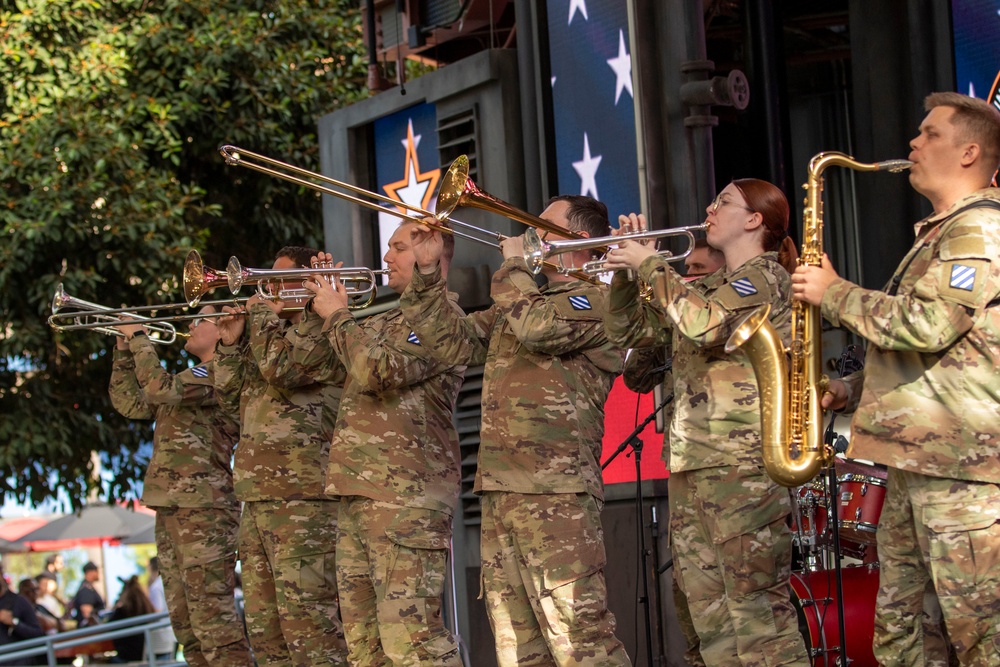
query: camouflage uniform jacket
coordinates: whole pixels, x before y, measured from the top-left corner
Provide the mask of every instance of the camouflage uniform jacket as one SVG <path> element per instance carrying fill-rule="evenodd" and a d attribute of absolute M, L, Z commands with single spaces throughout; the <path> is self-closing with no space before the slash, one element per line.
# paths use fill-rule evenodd
<path fill-rule="evenodd" d="M 298 365 L 316 374 L 336 365 L 346 366 L 347 377 L 328 463 L 328 492 L 346 496 L 360 496 L 400 506 L 422 508 L 452 514 L 457 503 L 459 491 L 459 444 L 452 416 L 466 367 L 451 360 L 437 360 L 404 320 L 398 308 L 357 321 L 346 308 L 334 312 L 324 321 L 309 312 L 308 316 L 322 325 L 320 336 L 311 336 L 306 344 L 297 346 L 294 356 Z M 447 304 L 461 317 L 455 294 Z"/>
<path fill-rule="evenodd" d="M 639 268 L 639 277 L 650 284 L 663 279 L 667 308 L 641 300 L 635 281 L 628 280 L 622 271 L 615 273 L 605 323 L 611 341 L 623 347 L 644 347 L 670 345 L 673 353 L 674 413 L 669 432 L 671 471 L 682 471 L 760 461 L 760 422 L 758 388 L 749 359 L 740 351 L 728 355 L 723 347 L 736 326 L 754 309 L 768 302 L 772 305 L 770 320 L 787 343 L 790 331 L 790 276 L 777 262 L 777 253 L 769 252 L 758 255 L 731 272 L 722 269 L 695 282 L 686 284 L 662 257 L 647 258 Z"/>
<path fill-rule="evenodd" d="M 886 292 L 868 290 L 838 279 L 823 295 L 822 314 L 835 325 L 847 327 L 869 341 L 860 406 L 853 417 L 850 455 L 931 476 L 1000 483 L 1000 380 L 996 371 L 1000 362 L 1000 210 L 980 206 L 952 215 L 972 202 L 990 200 L 1000 203 L 1000 191 L 992 188 L 973 193 L 942 212 L 916 223 L 916 243 L 901 264 Z M 890 295 L 892 283 L 899 285 L 894 296 Z"/>
<path fill-rule="evenodd" d="M 236 495 L 242 501 L 327 499 L 325 471 L 339 403 L 344 375 L 342 367 L 334 366 L 321 383 L 293 363 L 290 354 L 300 340 L 314 334 L 321 324 L 316 318 L 303 320 L 296 325 L 279 318 L 264 304 L 254 304 L 249 311 L 245 344 L 232 346 L 218 345 L 216 357 L 216 386 L 221 402 L 239 406 L 242 428 L 239 445 L 236 449 L 234 467 Z"/>
<path fill-rule="evenodd" d="M 446 306 L 444 282 L 439 274 L 421 277 L 418 270 L 401 298 L 403 313 L 425 345 L 441 358 L 469 365 L 485 364 L 482 397 L 482 422 L 475 492 L 500 491 L 519 493 L 588 493 L 603 500 L 603 483 L 600 466 L 604 421 L 604 404 L 613 381 L 623 368 L 623 354 L 608 342 L 601 323 L 607 287 L 576 281 L 552 284 L 540 291 L 520 260 L 506 260 L 493 278 L 491 292 L 495 306 L 462 318 Z"/>
<path fill-rule="evenodd" d="M 231 459 L 239 432 L 235 411 L 228 411 L 218 405 L 213 385 L 214 365 L 212 361 L 172 375 L 161 366 L 153 344 L 146 336 L 135 336 L 129 342 L 129 350 L 115 350 L 110 386 L 110 396 L 115 409 L 125 417 L 133 419 L 155 420 L 153 453 L 144 478 L 142 500 L 149 507 L 218 508 L 234 508 L 237 504 L 234 492 Z"/>

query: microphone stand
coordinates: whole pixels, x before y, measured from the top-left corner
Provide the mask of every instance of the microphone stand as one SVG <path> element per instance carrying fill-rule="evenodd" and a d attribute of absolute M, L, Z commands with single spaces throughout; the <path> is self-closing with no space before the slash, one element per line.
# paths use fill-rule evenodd
<path fill-rule="evenodd" d="M 644 609 L 645 633 L 647 648 L 647 663 L 650 667 L 654 666 L 653 655 L 648 576 L 647 568 L 649 552 L 646 547 L 643 521 L 644 509 L 641 485 L 641 456 L 643 448 L 643 442 L 639 435 L 661 410 L 673 400 L 672 394 L 663 399 L 645 419 L 624 439 L 613 453 L 603 462 L 601 467 L 602 471 L 620 454 L 627 448 L 631 447 L 635 455 L 636 489 L 635 500 L 639 551 L 641 558 L 642 584 L 642 595 L 639 600 Z"/>
<path fill-rule="evenodd" d="M 841 554 L 839 508 L 839 486 L 834 462 L 827 468 L 828 486 L 830 490 L 828 509 L 828 519 L 832 524 L 834 567 L 840 654 L 839 665 L 848 665 L 845 619 Z M 824 437 L 825 445 L 833 448 L 836 453 L 841 445 L 846 445 L 846 439 L 834 431 L 835 413 L 831 413 L 830 421 Z"/>

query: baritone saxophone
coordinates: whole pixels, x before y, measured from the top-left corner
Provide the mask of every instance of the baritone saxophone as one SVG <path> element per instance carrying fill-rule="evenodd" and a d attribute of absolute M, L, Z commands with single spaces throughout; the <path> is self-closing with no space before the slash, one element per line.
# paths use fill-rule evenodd
<path fill-rule="evenodd" d="M 821 399 L 830 382 L 821 371 L 821 308 L 798 301 L 792 301 L 790 346 L 786 349 L 776 329 L 769 321 L 770 303 L 757 308 L 738 325 L 726 344 L 727 353 L 741 348 L 749 358 L 757 381 L 760 399 L 762 456 L 766 472 L 779 486 L 792 487 L 804 485 L 833 461 L 833 451 L 823 443 Z M 807 182 L 802 186 L 807 192 L 803 217 L 802 248 L 798 264 L 820 266 L 823 253 L 823 173 L 828 167 L 839 166 L 858 171 L 882 171 L 901 172 L 913 165 L 911 161 L 898 159 L 872 163 L 862 163 L 841 152 L 820 152 L 809 163 Z"/>

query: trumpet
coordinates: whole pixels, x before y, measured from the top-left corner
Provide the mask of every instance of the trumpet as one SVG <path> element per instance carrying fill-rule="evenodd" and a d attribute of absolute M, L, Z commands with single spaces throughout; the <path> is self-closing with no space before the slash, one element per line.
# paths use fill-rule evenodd
<path fill-rule="evenodd" d="M 581 267 L 565 267 L 562 254 L 581 250 L 606 248 L 624 241 L 639 241 L 649 239 L 658 239 L 676 236 L 684 236 L 688 241 L 688 245 L 683 253 L 675 255 L 668 251 L 659 251 L 658 254 L 670 262 L 683 260 L 691 253 L 695 246 L 694 232 L 707 230 L 707 224 L 693 226 L 625 233 L 617 236 L 586 238 L 547 242 L 542 240 L 534 229 L 529 229 L 525 234 L 525 262 L 534 274 L 540 273 L 545 260 L 558 255 L 560 271 L 564 273 L 579 271 L 589 276 L 595 276 L 608 271 L 605 258 L 583 263 Z"/>
<path fill-rule="evenodd" d="M 439 210 L 435 213 L 326 176 L 231 145 L 223 145 L 218 149 L 228 165 L 241 166 L 327 194 L 405 220 L 422 224 L 434 230 L 470 240 L 500 250 L 499 242 L 505 239 L 504 235 L 477 227 L 453 218 L 452 214 L 457 207 L 473 207 L 496 213 L 513 220 L 567 239 L 582 238 L 576 232 L 568 231 L 541 218 L 519 210 L 480 189 L 468 176 L 469 162 L 465 154 L 455 159 L 442 179 L 437 199 Z M 594 282 L 593 278 L 581 272 L 565 272 L 579 279 Z M 334 189 L 331 185 L 376 200 L 381 204 Z M 453 227 L 445 226 L 447 220 Z"/>
<path fill-rule="evenodd" d="M 145 312 L 152 313 L 190 308 L 187 303 L 182 303 L 148 306 L 112 308 L 71 296 L 65 292 L 63 285 L 59 283 L 54 294 L 51 306 L 52 314 L 46 322 L 56 331 L 92 330 L 108 335 L 119 336 L 125 335 L 115 326 L 125 324 L 138 324 L 150 332 L 150 341 L 159 344 L 171 344 L 179 337 L 189 337 L 187 333 L 179 332 L 172 323 L 223 316 L 227 313 L 180 313 L 171 315 L 151 317 L 138 314 Z M 203 306 L 240 306 L 246 301 L 233 299 L 202 303 Z"/>
<path fill-rule="evenodd" d="M 227 268 L 228 286 L 233 294 L 237 294 L 245 283 L 256 283 L 258 295 L 264 299 L 281 301 L 312 298 L 312 293 L 302 288 L 290 289 L 284 287 L 284 280 L 299 280 L 316 275 L 324 276 L 328 280 L 335 278 L 345 284 L 346 292 L 349 296 L 362 298 L 349 304 L 349 308 L 354 309 L 366 307 L 375 299 L 377 285 L 376 280 L 377 276 L 389 274 L 387 270 L 374 270 L 364 267 L 345 267 L 337 268 L 325 265 L 304 269 L 271 269 L 242 267 L 236 256 L 230 258 Z"/>

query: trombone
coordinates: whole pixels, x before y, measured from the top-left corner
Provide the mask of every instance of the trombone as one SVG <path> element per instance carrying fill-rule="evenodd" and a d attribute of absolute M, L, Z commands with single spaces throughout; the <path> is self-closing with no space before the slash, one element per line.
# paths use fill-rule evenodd
<path fill-rule="evenodd" d="M 145 327 L 152 335 L 150 341 L 160 344 L 171 344 L 179 337 L 188 337 L 189 334 L 177 331 L 173 323 L 205 318 L 219 317 L 227 314 L 222 312 L 210 313 L 180 313 L 172 315 L 151 317 L 138 314 L 145 312 L 151 313 L 189 308 L 188 304 L 182 303 L 148 306 L 113 308 L 80 299 L 67 294 L 62 284 L 58 284 L 51 303 L 52 314 L 46 322 L 56 331 L 93 330 L 107 335 L 120 336 L 125 335 L 115 326 L 123 324 L 136 324 Z M 208 302 L 201 305 L 218 307 L 225 305 L 241 305 L 242 301 L 234 299 Z"/>
<path fill-rule="evenodd" d="M 437 199 L 439 210 L 435 213 L 335 179 L 250 151 L 231 145 L 222 145 L 218 150 L 229 166 L 241 166 L 355 203 L 361 206 L 424 225 L 436 231 L 449 234 L 500 249 L 499 242 L 505 239 L 504 235 L 474 226 L 450 217 L 455 209 L 462 206 L 478 208 L 499 214 L 510 219 L 567 239 L 583 238 L 577 233 L 569 231 L 541 218 L 522 211 L 483 191 L 468 177 L 469 163 L 467 156 L 461 155 L 453 162 L 442 179 Z M 345 193 L 316 181 L 339 187 L 355 194 L 369 197 L 389 205 L 389 207 Z M 579 279 L 594 282 L 591 276 L 575 271 L 562 271 Z M 469 231 L 463 231 L 443 225 L 446 221 Z M 406 213 L 399 211 L 396 207 L 406 209 Z"/>
<path fill-rule="evenodd" d="M 591 276 L 607 272 L 605 258 L 584 263 L 581 267 L 564 267 L 561 254 L 582 250 L 605 248 L 626 241 L 637 241 L 682 236 L 687 239 L 688 245 L 684 252 L 676 255 L 668 251 L 658 251 L 658 255 L 663 256 L 668 262 L 681 261 L 693 251 L 696 241 L 693 233 L 707 230 L 707 223 L 693 226 L 625 233 L 617 236 L 612 236 L 576 239 L 546 242 L 542 240 L 534 229 L 529 229 L 525 234 L 525 262 L 534 274 L 539 273 L 545 260 L 560 254 L 559 267 L 564 272 L 579 271 Z"/>

